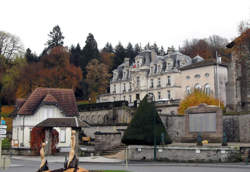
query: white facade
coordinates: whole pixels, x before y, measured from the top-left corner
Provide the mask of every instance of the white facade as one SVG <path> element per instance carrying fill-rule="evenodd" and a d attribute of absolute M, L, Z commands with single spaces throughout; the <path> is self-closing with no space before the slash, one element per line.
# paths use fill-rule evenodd
<path fill-rule="evenodd" d="M 65 117 L 65 116 L 57 106 L 51 105 L 41 105 L 33 115 L 17 115 L 13 120 L 12 142 L 12 146 L 16 148 L 30 148 L 30 135 L 32 128 L 38 124 L 39 123 L 47 119 L 48 118 L 60 118 Z M 71 128 L 55 128 L 59 133 L 59 142 L 57 146 L 60 147 L 68 147 L 70 146 Z"/>
<path fill-rule="evenodd" d="M 171 52 L 167 55 L 163 56 L 157 56 L 153 51 L 147 50 L 135 57 L 135 62 L 130 66 L 129 61 L 126 57 L 123 64 L 113 71 L 113 77 L 110 83 L 110 94 L 104 94 L 99 96 L 97 102 L 108 102 L 125 100 L 132 104 L 137 99 L 143 99 L 145 95 L 150 93 L 154 95 L 155 101 L 164 100 L 180 100 L 182 99 L 195 88 L 199 88 L 216 97 L 219 97 L 226 104 L 226 91 L 225 87 L 227 80 L 227 68 L 222 65 L 217 66 L 214 62 L 206 62 L 202 57 L 198 56 L 192 59 L 188 56 L 182 54 L 178 52 Z M 219 77 L 217 80 L 217 72 Z M 217 83 L 220 83 L 218 88 Z M 218 66 L 218 72 L 217 71 Z"/>

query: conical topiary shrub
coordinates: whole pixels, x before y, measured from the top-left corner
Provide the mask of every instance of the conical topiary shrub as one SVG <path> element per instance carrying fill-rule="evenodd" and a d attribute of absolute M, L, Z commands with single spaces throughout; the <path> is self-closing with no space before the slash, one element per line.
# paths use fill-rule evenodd
<path fill-rule="evenodd" d="M 161 144 L 163 140 L 165 144 L 167 144 L 171 143 L 171 140 L 167 133 L 165 128 L 159 116 L 153 103 L 147 101 L 147 96 L 145 96 L 138 108 L 135 115 L 129 125 L 123 136 L 122 141 L 124 144 L 131 145 L 154 145 L 154 131 L 155 129 L 156 143 L 157 144 Z M 155 127 L 154 125 L 155 122 Z M 161 137 L 164 136 L 163 138 Z"/>

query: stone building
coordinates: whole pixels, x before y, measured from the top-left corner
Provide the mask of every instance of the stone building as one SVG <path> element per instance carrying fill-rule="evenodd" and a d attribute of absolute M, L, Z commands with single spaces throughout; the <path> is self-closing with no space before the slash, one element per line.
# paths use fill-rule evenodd
<path fill-rule="evenodd" d="M 192 91 L 193 88 L 201 89 L 208 93 L 220 98 L 220 100 L 226 103 L 226 91 L 225 87 L 227 80 L 227 67 L 222 64 L 218 65 L 213 61 L 207 61 L 198 55 L 192 59 L 188 56 L 170 49 L 167 55 L 159 56 L 152 50 L 145 50 L 135 57 L 135 62 L 132 64 L 129 63 L 129 58 L 125 58 L 124 63 L 118 66 L 118 68 L 113 71 L 113 77 L 110 82 L 110 93 L 101 95 L 100 94 L 96 102 L 111 102 L 125 100 L 132 104 L 136 100 L 141 100 L 146 94 L 150 94 L 154 95 L 154 101 L 166 102 L 167 101 L 179 101 Z"/>
<path fill-rule="evenodd" d="M 247 40 L 248 42 L 245 42 L 243 36 L 244 38 L 245 34 L 244 32 L 243 34 L 227 45 L 227 48 L 231 50 L 230 62 L 228 66 L 228 78 L 229 78 L 227 86 L 227 98 L 228 96 L 227 102 L 228 106 L 227 110 L 230 111 L 250 111 L 250 58 L 249 45 L 249 40 Z M 250 38 L 245 38 L 248 39 Z"/>

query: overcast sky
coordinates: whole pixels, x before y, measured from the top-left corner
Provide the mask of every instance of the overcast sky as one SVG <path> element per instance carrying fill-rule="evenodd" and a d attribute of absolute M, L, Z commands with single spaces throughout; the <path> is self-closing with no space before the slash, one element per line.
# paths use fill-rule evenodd
<path fill-rule="evenodd" d="M 177 48 L 182 45 L 184 40 L 196 38 L 204 38 L 214 34 L 224 37 L 230 40 L 238 35 L 237 27 L 242 20 L 246 20 L 250 18 L 250 0 L 153 0 L 2 0 L 0 4 L 1 8 L 0 13 L 0 30 L 12 33 L 20 37 L 23 43 L 25 48 L 30 48 L 39 55 L 43 49 L 45 44 L 48 39 L 48 34 L 55 25 L 59 25 L 65 37 L 65 45 L 68 46 L 79 44 L 83 46 L 89 32 L 94 34 L 99 49 L 103 48 L 106 42 L 111 42 L 114 46 L 120 41 L 125 47 L 129 41 L 133 44 L 140 43 L 143 47 L 147 42 L 160 44 L 166 48 L 173 45 Z"/>

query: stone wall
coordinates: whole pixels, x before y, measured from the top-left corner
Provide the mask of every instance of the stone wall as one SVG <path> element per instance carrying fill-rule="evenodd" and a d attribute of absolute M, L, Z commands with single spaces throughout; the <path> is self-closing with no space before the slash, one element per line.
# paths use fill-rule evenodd
<path fill-rule="evenodd" d="M 197 147 L 168 147 L 160 146 L 162 147 L 157 147 L 157 154 L 156 156 L 157 160 L 161 160 L 179 162 L 230 162 L 237 161 L 240 153 L 240 150 L 238 150 L 230 148 L 219 148 Z M 128 147 L 128 159 L 131 160 L 153 160 L 154 158 L 154 147 L 152 146 L 138 146 L 132 145 Z"/>
<path fill-rule="evenodd" d="M 239 131 L 240 138 L 240 142 L 250 142 L 250 114 L 246 114 L 248 115 L 240 115 L 239 118 L 239 123 L 240 133 Z"/>
<path fill-rule="evenodd" d="M 240 133 L 239 126 L 239 116 L 235 115 L 224 115 L 223 118 L 223 133 L 224 131 L 227 137 L 229 143 L 230 142 L 239 142 L 240 140 L 239 131 Z"/>
<path fill-rule="evenodd" d="M 184 136 L 185 132 L 184 133 L 185 123 L 184 116 L 182 115 L 162 115 L 164 114 L 160 115 L 160 116 L 165 127 L 169 135 L 173 142 L 180 142 L 181 138 Z"/>
<path fill-rule="evenodd" d="M 108 125 L 123 124 L 127 124 L 131 121 L 133 112 L 133 110 L 126 106 L 121 106 L 123 107 L 117 107 L 109 109 L 104 109 L 83 111 L 79 112 L 79 117 L 81 121 L 85 121 L 92 125 Z"/>
<path fill-rule="evenodd" d="M 119 132 L 114 132 L 110 133 L 100 132 L 96 132 L 95 135 L 95 148 L 96 152 L 101 152 L 105 150 L 109 150 L 120 145 L 121 145 L 121 133 Z"/>
<path fill-rule="evenodd" d="M 87 128 L 82 128 L 82 129 L 86 135 L 92 138 L 95 138 L 95 132 L 104 132 L 108 133 L 124 131 L 127 127 L 128 126 L 122 125 L 118 126 L 91 126 Z"/>

